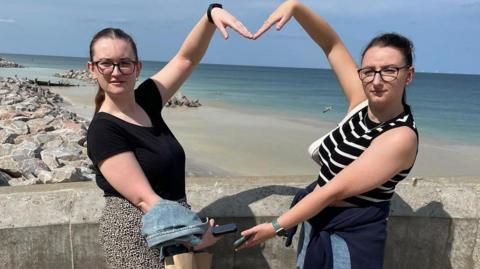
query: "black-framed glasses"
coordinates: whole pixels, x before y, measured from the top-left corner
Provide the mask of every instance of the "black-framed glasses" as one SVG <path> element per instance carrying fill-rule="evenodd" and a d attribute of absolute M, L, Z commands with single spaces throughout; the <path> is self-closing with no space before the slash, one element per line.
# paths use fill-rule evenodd
<path fill-rule="evenodd" d="M 373 81 L 376 74 L 378 73 L 383 81 L 388 82 L 394 81 L 398 76 L 400 70 L 406 68 L 410 68 L 409 64 L 404 66 L 398 67 L 386 67 L 379 70 L 376 70 L 370 67 L 368 67 L 362 68 L 357 70 L 359 77 L 364 83 L 368 83 Z"/>
<path fill-rule="evenodd" d="M 116 66 L 117 67 L 120 73 L 124 75 L 128 75 L 132 74 L 135 70 L 136 66 L 138 62 L 129 60 L 121 61 L 118 63 L 114 63 L 113 61 L 105 60 L 99 60 L 101 61 L 96 61 L 92 63 L 97 67 L 97 68 L 101 74 L 105 75 L 109 75 L 113 73 L 113 72 Z"/>

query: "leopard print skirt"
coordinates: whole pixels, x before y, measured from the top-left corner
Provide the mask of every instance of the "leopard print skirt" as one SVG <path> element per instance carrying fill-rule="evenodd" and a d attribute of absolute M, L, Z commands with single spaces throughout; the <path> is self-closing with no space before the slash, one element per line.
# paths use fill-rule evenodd
<path fill-rule="evenodd" d="M 152 269 L 163 268 L 163 261 L 160 260 L 160 253 L 158 249 L 150 249 L 147 244 L 145 237 L 141 233 L 141 220 L 143 213 L 124 198 L 116 197 L 105 197 L 105 207 L 99 222 L 99 242 L 103 247 L 107 263 L 110 268 L 130 268 L 134 269 L 147 268 Z M 189 206 L 184 198 L 178 202 L 188 208 Z"/>

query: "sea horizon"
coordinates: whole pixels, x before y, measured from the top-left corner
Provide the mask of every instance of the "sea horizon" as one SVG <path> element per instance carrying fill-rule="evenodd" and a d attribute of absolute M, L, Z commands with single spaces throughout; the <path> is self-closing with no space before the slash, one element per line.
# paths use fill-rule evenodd
<path fill-rule="evenodd" d="M 334 75 L 330 69 L 314 68 L 256 66 L 201 63 L 182 87 L 181 92 L 204 103 L 219 103 L 256 113 L 264 113 L 301 119 L 312 119 L 333 122 L 337 122 L 345 115 L 346 105 L 343 95 Z M 407 99 L 411 105 L 420 133 L 420 137 L 425 136 L 429 138 L 466 145 L 471 144 L 480 145 L 480 138 L 476 134 L 480 133 L 480 94 L 478 90 L 480 83 L 480 75 L 443 73 L 417 72 L 412 84 L 407 90 Z M 87 58 L 81 57 L 0 53 L 0 57 L 23 65 L 28 68 L 18 69 L 1 68 L 0 76 L 7 76 L 18 73 L 20 77 L 59 80 L 52 74 L 71 69 L 84 69 Z M 162 67 L 167 62 L 144 60 L 140 80 L 146 79 Z"/>
<path fill-rule="evenodd" d="M 287 66 L 263 65 L 249 65 L 241 64 L 219 63 L 208 63 L 202 62 L 201 65 L 211 65 L 228 66 L 251 67 L 255 67 L 278 68 L 295 69 L 299 69 L 330 70 L 330 68 L 314 67 Z M 0 57 L 5 55 L 18 56 L 27 56 L 46 57 L 69 58 L 73 58 L 85 60 L 85 64 L 88 60 L 88 56 L 76 56 L 58 55 L 36 54 L 27 54 L 4 52 L 0 52 Z M 467 75 L 465 76 L 474 75 L 472 76 L 480 75 L 480 73 L 476 74 L 477 73 L 458 73 L 454 71 L 450 72 L 441 71 L 435 70 L 437 71 L 429 71 L 415 69 L 416 73 L 428 74 L 459 75 Z M 167 63 L 169 61 L 167 60 L 145 59 L 141 58 L 140 59 L 141 62 Z"/>

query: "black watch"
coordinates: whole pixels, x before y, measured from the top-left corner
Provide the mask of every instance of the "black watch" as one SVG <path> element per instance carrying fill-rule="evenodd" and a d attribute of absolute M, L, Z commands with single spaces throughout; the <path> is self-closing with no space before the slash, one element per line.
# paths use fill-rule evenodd
<path fill-rule="evenodd" d="M 214 3 L 210 4 L 207 10 L 207 16 L 208 20 L 210 23 L 214 23 L 211 15 L 211 12 L 213 8 L 222 8 L 224 7 L 220 4 L 218 3 Z"/>
<path fill-rule="evenodd" d="M 278 219 L 273 219 L 271 223 L 274 229 L 277 236 L 286 237 L 286 232 L 280 225 L 277 220 Z"/>

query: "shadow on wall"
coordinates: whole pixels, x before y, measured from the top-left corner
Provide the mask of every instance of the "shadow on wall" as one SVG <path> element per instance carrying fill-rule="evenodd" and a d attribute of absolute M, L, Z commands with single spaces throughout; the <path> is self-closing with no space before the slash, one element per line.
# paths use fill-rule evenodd
<path fill-rule="evenodd" d="M 392 200 L 391 209 L 387 230 L 387 238 L 384 268 L 395 269 L 405 268 L 414 269 L 418 268 L 453 269 L 450 259 L 453 239 L 451 235 L 453 222 L 451 216 L 443 209 L 443 205 L 439 202 L 431 202 L 415 211 L 399 196 L 395 194 Z M 254 215 L 248 206 L 271 195 L 294 195 L 300 188 L 284 186 L 271 185 L 244 191 L 231 196 L 227 196 L 217 200 L 205 207 L 198 213 L 202 216 L 207 216 L 215 218 L 222 218 L 222 224 L 233 222 L 237 224 L 240 231 L 254 226 L 258 223 L 269 221 L 275 216 L 269 216 L 268 208 L 265 209 L 264 219 L 253 219 Z M 236 236 L 230 235 L 225 236 L 222 244 L 218 244 L 211 249 L 215 255 L 213 268 L 270 268 L 261 246 L 233 253 L 232 244 L 239 235 L 238 232 Z M 286 263 L 284 268 L 290 268 L 287 264 L 295 265 L 295 251 L 285 251 L 285 257 L 280 258 Z M 243 217 L 227 218 L 223 216 L 233 216 L 233 212 Z"/>
<path fill-rule="evenodd" d="M 451 253 L 453 237 L 450 235 L 453 230 L 452 218 L 443 208 L 443 204 L 435 201 L 431 202 L 415 211 L 399 196 L 395 194 L 392 200 L 391 209 L 387 230 L 387 239 L 384 268 L 407 268 L 411 269 L 422 268 L 451 269 L 453 268 L 449 258 Z"/>
<path fill-rule="evenodd" d="M 233 253 L 232 243 L 240 236 L 239 232 L 263 222 L 270 221 L 273 216 L 269 216 L 268 208 L 265 209 L 265 219 L 255 219 L 252 211 L 250 210 L 249 205 L 272 195 L 294 195 L 300 188 L 275 185 L 270 185 L 241 192 L 234 195 L 224 197 L 215 201 L 202 209 L 199 213 L 200 216 L 218 217 L 222 218 L 222 224 L 233 222 L 237 224 L 239 231 L 236 236 L 228 235 L 221 240 L 224 242 L 213 247 L 211 251 L 215 254 L 213 268 L 270 268 L 267 261 L 267 257 L 263 256 L 263 245 Z M 283 257 L 288 260 L 293 264 L 295 263 L 295 255 L 294 251 L 288 251 L 292 256 Z M 233 211 L 243 217 L 227 218 L 221 216 L 231 216 L 228 211 Z"/>

